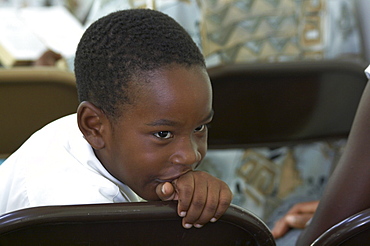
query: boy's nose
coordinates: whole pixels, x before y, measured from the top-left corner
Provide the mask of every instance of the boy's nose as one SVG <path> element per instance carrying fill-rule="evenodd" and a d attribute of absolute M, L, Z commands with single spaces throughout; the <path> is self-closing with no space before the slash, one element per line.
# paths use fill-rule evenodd
<path fill-rule="evenodd" d="M 177 143 L 176 149 L 170 160 L 173 164 L 188 165 L 194 165 L 195 168 L 195 166 L 201 159 L 201 154 L 199 151 L 199 147 L 197 143 L 192 139 L 191 138 L 187 139 L 183 139 L 179 140 L 178 145 Z"/>

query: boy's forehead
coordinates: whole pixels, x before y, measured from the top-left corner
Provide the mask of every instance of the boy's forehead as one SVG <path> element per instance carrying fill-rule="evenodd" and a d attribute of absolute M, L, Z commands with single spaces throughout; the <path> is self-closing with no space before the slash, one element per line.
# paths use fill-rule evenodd
<path fill-rule="evenodd" d="M 125 124 L 125 121 L 132 122 L 132 119 L 136 119 L 136 125 L 145 122 L 145 124 L 151 124 L 159 121 L 163 123 L 163 120 L 174 122 L 178 124 L 183 124 L 190 121 L 197 124 L 200 124 L 210 118 L 213 113 L 212 106 L 212 91 L 211 86 L 207 72 L 201 67 L 196 67 L 192 70 L 187 67 L 179 67 L 174 69 L 161 70 L 142 77 L 130 86 L 131 88 L 129 93 L 130 103 L 123 105 L 120 109 L 121 113 L 117 123 Z"/>
<path fill-rule="evenodd" d="M 211 84 L 206 69 L 201 66 L 171 66 L 146 72 L 141 74 L 141 76 L 137 76 L 130 84 L 128 92 L 128 96 L 134 100 L 137 99 L 143 100 L 150 94 L 156 94 L 159 96 L 170 96 L 174 94 L 182 94 L 192 92 L 196 93 L 199 96 L 203 96 L 203 92 L 208 94 L 211 90 Z"/>
<path fill-rule="evenodd" d="M 208 74 L 206 70 L 203 66 L 195 65 L 188 66 L 182 65 L 169 65 L 160 68 L 148 71 L 143 72 L 140 76 L 137 77 L 137 82 L 145 84 L 150 84 L 154 83 L 167 82 L 167 83 L 173 81 L 174 84 L 177 81 L 181 81 L 186 74 L 190 74 L 195 77 L 198 77 L 197 81 L 203 81 L 200 77 L 204 78 L 205 77 L 209 80 Z"/>

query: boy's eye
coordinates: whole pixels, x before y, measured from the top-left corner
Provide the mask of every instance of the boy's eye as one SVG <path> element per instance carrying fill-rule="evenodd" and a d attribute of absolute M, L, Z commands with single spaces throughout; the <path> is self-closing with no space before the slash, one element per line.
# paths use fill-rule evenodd
<path fill-rule="evenodd" d="M 202 131 L 205 129 L 206 125 L 200 125 L 199 127 L 195 128 L 196 133 L 197 132 Z"/>
<path fill-rule="evenodd" d="M 158 138 L 164 139 L 168 139 L 172 137 L 172 133 L 169 131 L 159 131 L 161 132 L 154 133 L 154 137 L 155 136 Z"/>

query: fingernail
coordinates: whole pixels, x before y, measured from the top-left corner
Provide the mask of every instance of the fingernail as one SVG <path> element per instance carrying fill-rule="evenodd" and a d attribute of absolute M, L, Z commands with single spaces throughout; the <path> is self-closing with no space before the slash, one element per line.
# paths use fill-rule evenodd
<path fill-rule="evenodd" d="M 187 229 L 189 229 L 194 225 L 187 223 L 183 226 Z"/>
<path fill-rule="evenodd" d="M 162 194 L 166 194 L 165 191 L 165 185 L 163 184 L 161 188 L 161 190 Z"/>
<path fill-rule="evenodd" d="M 218 220 L 215 218 L 213 218 L 209 221 L 212 222 L 216 222 Z"/>
<path fill-rule="evenodd" d="M 185 211 L 181 211 L 183 212 L 180 212 L 180 217 L 185 217 L 186 216 L 186 212 Z"/>
<path fill-rule="evenodd" d="M 203 227 L 203 225 L 199 224 L 195 224 L 194 227 L 199 228 Z"/>

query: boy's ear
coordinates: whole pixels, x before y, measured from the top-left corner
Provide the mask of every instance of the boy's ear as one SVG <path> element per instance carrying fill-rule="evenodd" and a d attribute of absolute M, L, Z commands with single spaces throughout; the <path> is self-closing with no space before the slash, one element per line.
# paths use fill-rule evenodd
<path fill-rule="evenodd" d="M 103 135 L 103 130 L 108 122 L 107 118 L 103 111 L 90 102 L 86 101 L 80 103 L 77 112 L 78 125 L 85 138 L 93 148 L 97 150 L 105 148 L 105 143 Z"/>

